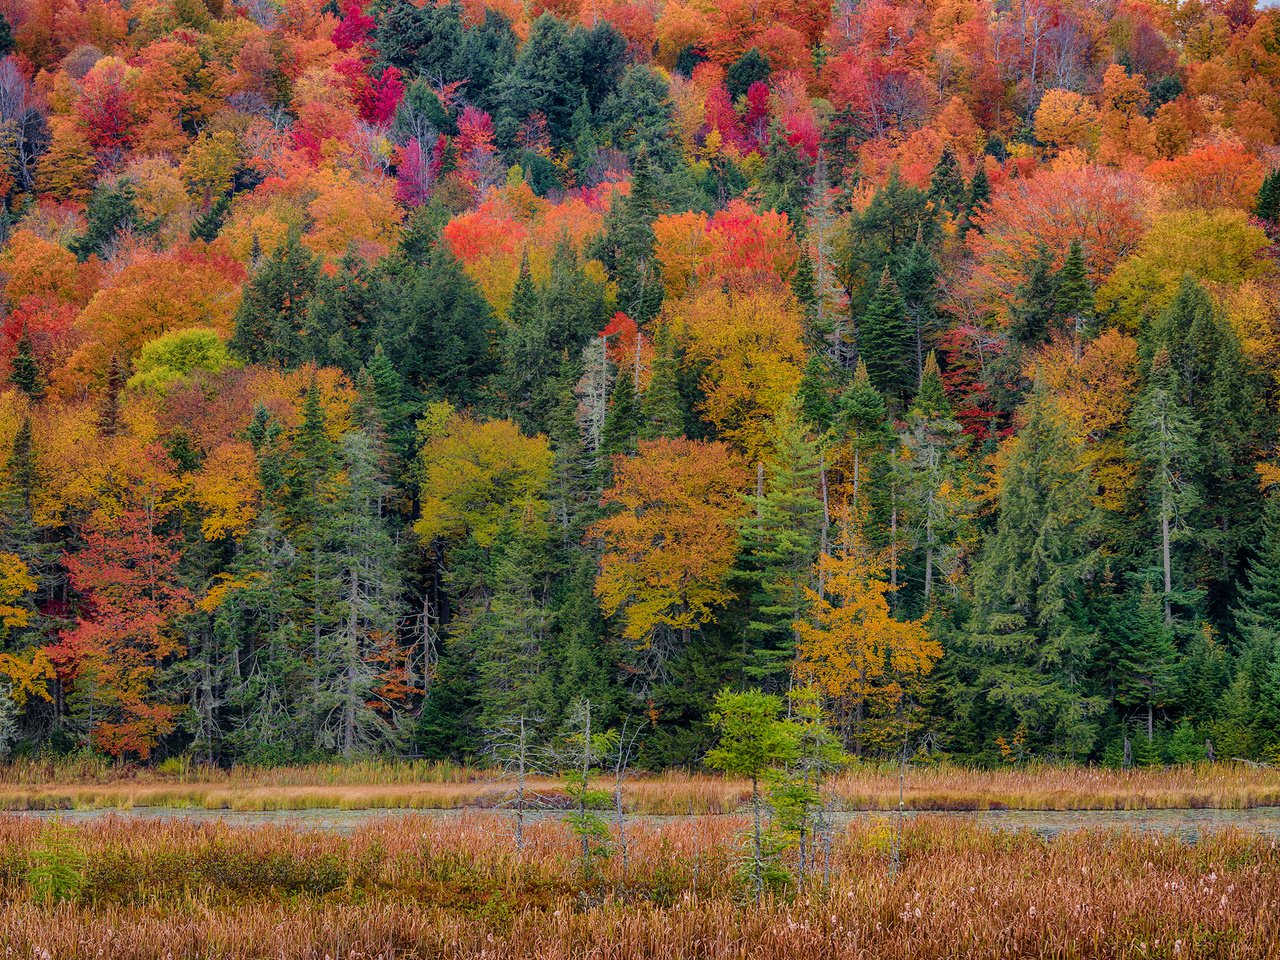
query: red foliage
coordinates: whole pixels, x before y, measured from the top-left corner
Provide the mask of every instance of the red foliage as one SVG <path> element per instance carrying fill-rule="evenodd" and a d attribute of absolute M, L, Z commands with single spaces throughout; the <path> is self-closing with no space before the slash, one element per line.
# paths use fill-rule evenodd
<path fill-rule="evenodd" d="M 443 134 L 438 134 L 434 142 L 424 152 L 424 145 L 416 138 L 411 139 L 397 151 L 397 178 L 396 197 L 398 201 L 413 207 L 420 206 L 429 201 L 442 169 L 446 142 Z"/>
<path fill-rule="evenodd" d="M 343 18 L 332 35 L 333 44 L 341 51 L 345 51 L 359 44 L 363 44 L 372 31 L 376 22 L 374 17 L 364 14 L 360 0 L 348 0 L 342 6 Z"/>
<path fill-rule="evenodd" d="M 93 702 L 95 721 L 90 735 L 97 746 L 114 755 L 135 754 L 145 760 L 160 737 L 172 731 L 181 707 L 153 702 L 158 669 L 169 659 L 185 652 L 173 622 L 191 608 L 191 592 L 179 584 L 179 536 L 160 532 L 161 519 L 153 502 L 144 499 L 147 490 L 136 488 L 131 491 L 137 502 L 112 516 L 101 516 L 90 522 L 85 534 L 85 547 L 78 553 L 64 556 L 72 586 L 84 597 L 78 622 L 46 650 L 62 681 Z M 172 467 L 163 451 L 153 445 L 141 454 L 146 465 L 164 471 Z"/>

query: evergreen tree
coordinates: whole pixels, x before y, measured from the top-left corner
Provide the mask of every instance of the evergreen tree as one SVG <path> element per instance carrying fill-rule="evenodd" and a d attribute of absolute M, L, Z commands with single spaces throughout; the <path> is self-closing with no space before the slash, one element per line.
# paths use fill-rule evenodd
<path fill-rule="evenodd" d="M 1270 169 L 1264 178 L 1255 200 L 1254 211 L 1258 218 L 1272 224 L 1276 224 L 1280 219 L 1280 170 Z"/>
<path fill-rule="evenodd" d="M 836 427 L 838 434 L 847 440 L 853 457 L 852 484 L 852 503 L 857 508 L 861 503 L 861 489 L 868 482 L 870 469 L 892 440 L 884 398 L 873 384 L 865 362 L 859 361 L 852 383 L 840 396 L 836 414 Z"/>
<path fill-rule="evenodd" d="M 405 265 L 402 270 L 387 277 L 377 288 L 379 315 L 377 337 L 388 359 L 410 390 L 432 399 L 445 398 L 459 404 L 474 404 L 480 400 L 482 385 L 497 367 L 493 343 L 497 336 L 495 317 L 483 296 L 444 244 L 439 244 L 417 265 Z"/>
<path fill-rule="evenodd" d="M 499 137 L 506 142 L 513 140 L 520 124 L 535 113 L 545 118 L 553 144 L 565 145 L 572 128 L 572 118 L 587 90 L 584 84 L 583 39 L 586 32 L 549 13 L 542 13 L 530 26 L 528 39 L 520 47 L 513 66 L 501 85 L 501 106 L 497 119 Z"/>
<path fill-rule="evenodd" d="M 939 321 L 936 312 L 938 264 L 929 248 L 924 244 L 922 236 L 918 236 L 916 242 L 909 248 L 896 274 L 896 278 L 908 315 L 912 322 L 915 346 L 914 355 L 915 374 L 918 379 L 924 376 L 925 357 L 930 351 Z"/>
<path fill-rule="evenodd" d="M 865 365 L 873 385 L 894 404 L 900 403 L 910 393 L 915 382 L 912 358 L 914 346 L 914 338 L 901 292 L 886 267 L 883 272 L 875 294 L 862 315 L 858 328 L 858 355 L 861 363 Z"/>
<path fill-rule="evenodd" d="M 901 441 L 909 459 L 907 488 L 916 508 L 912 512 L 917 519 L 918 539 L 924 550 L 923 600 L 926 605 L 930 602 L 934 587 L 935 571 L 939 565 L 947 568 L 956 525 L 962 506 L 957 451 L 963 436 L 961 425 L 955 420 L 946 395 L 935 355 L 930 351 L 917 395 L 907 413 L 907 430 Z"/>
<path fill-rule="evenodd" d="M 1067 320 L 1073 332 L 1078 357 L 1081 343 L 1088 336 L 1090 323 L 1093 319 L 1095 311 L 1095 295 L 1089 277 L 1081 243 L 1077 240 L 1073 240 L 1063 264 L 1054 281 L 1056 289 L 1055 311 L 1058 316 Z"/>
<path fill-rule="evenodd" d="M 1029 747 L 1071 757 L 1085 757 L 1093 747 L 1101 701 L 1086 688 L 1085 676 L 1095 640 L 1083 617 L 1084 582 L 1095 561 L 1088 537 L 1092 522 L 1089 479 L 1073 443 L 1044 398 L 1034 393 L 1028 402 L 1025 421 L 1001 473 L 998 521 L 974 573 L 973 617 L 962 643 L 972 657 L 964 676 L 972 702 L 967 710 L 974 733 L 984 737 L 1002 729 L 1010 740 L 1021 733 Z"/>
<path fill-rule="evenodd" d="M 763 488 L 747 500 L 751 509 L 742 522 L 741 574 L 750 585 L 752 609 L 746 632 L 751 646 L 746 661 L 746 675 L 763 684 L 781 688 L 789 677 L 795 642 L 794 623 L 802 618 L 808 603 L 806 593 L 819 552 L 824 507 L 819 495 L 822 450 L 793 402 L 774 421 L 773 458 L 767 466 L 762 464 Z"/>
<path fill-rule="evenodd" d="M 1172 630 L 1167 621 L 1160 597 L 1149 582 L 1144 582 L 1140 591 L 1125 598 L 1127 613 L 1116 641 L 1117 653 L 1116 661 L 1115 698 L 1120 705 L 1140 710 L 1144 714 L 1147 743 L 1154 741 L 1155 711 L 1170 704 L 1177 693 L 1176 652 Z"/>
<path fill-rule="evenodd" d="M 984 165 L 980 162 L 970 182 L 968 192 L 963 205 L 963 215 L 960 222 L 960 231 L 961 235 L 971 229 L 980 229 L 975 220 L 976 215 L 990 199 L 990 183 Z"/>
<path fill-rule="evenodd" d="M 335 572 L 329 587 L 334 593 L 322 601 L 329 620 L 317 649 L 316 688 L 308 706 L 314 713 L 318 747 L 335 750 L 348 759 L 398 742 L 399 736 L 394 720 L 398 702 L 386 695 L 387 679 L 400 665 L 397 639 L 400 626 L 402 589 L 396 547 L 387 519 L 390 490 L 382 476 L 377 444 L 363 431 L 354 431 L 343 436 L 337 464 L 343 477 L 322 535 Z"/>
<path fill-rule="evenodd" d="M 381 292 L 370 273 L 353 250 L 348 250 L 334 273 L 321 273 L 317 278 L 302 321 L 300 351 L 305 359 L 319 366 L 336 366 L 353 376 L 371 356 L 375 317 Z"/>
<path fill-rule="evenodd" d="M 775 125 L 771 131 L 766 149 L 765 160 L 758 177 L 761 184 L 761 202 L 765 208 L 785 213 L 798 236 L 803 234 L 806 219 L 805 214 L 809 191 L 808 186 L 812 171 L 809 164 L 796 146 L 792 145 L 783 130 Z"/>
<path fill-rule="evenodd" d="M 638 437 L 645 440 L 684 436 L 686 421 L 686 408 L 679 389 L 679 364 L 675 339 L 668 325 L 663 324 L 658 327 L 654 342 L 654 354 L 651 364 L 649 381 L 642 396 L 640 408 L 641 422 Z"/>
<path fill-rule="evenodd" d="M 1057 278 L 1053 268 L 1053 255 L 1045 244 L 1040 243 L 1027 275 L 1015 292 L 1015 299 L 1012 306 L 1009 333 L 1010 340 L 1019 346 L 1034 347 L 1046 343 L 1054 329 L 1059 315 Z"/>
<path fill-rule="evenodd" d="M 17 342 L 8 380 L 34 402 L 40 402 L 45 395 L 46 381 L 35 354 L 28 331 L 24 327 Z"/>
<path fill-rule="evenodd" d="M 757 82 L 767 82 L 771 74 L 770 63 L 754 45 L 729 66 L 725 73 L 725 84 L 731 98 L 735 101 L 744 96 L 751 85 Z"/>
<path fill-rule="evenodd" d="M 1174 593 L 1173 543 L 1185 526 L 1185 519 L 1201 499 L 1195 485 L 1195 466 L 1201 429 L 1178 395 L 1176 377 L 1168 353 L 1162 349 L 1151 361 L 1146 384 L 1131 413 L 1131 428 L 1134 447 L 1146 468 L 1148 493 L 1148 506 L 1158 533 L 1159 555 L 1158 563 L 1163 575 L 1162 601 L 1166 626 L 1172 624 L 1175 599 L 1183 603 L 1188 598 Z"/>
<path fill-rule="evenodd" d="M 232 348 L 243 361 L 290 367 L 304 359 L 301 335 L 305 325 L 307 307 L 319 277 L 319 263 L 303 245 L 296 233 L 291 233 L 256 271 L 246 286 L 243 298 L 235 319 L 235 331 L 231 341 Z"/>
<path fill-rule="evenodd" d="M 601 241 L 600 258 L 618 284 L 617 307 L 642 326 L 656 317 L 662 303 L 664 294 L 660 265 L 655 254 L 655 237 L 652 225 L 658 214 L 660 205 L 652 165 L 647 155 L 642 153 L 635 160 L 630 192 L 622 203 L 614 205 L 606 217 L 604 235 Z"/>
<path fill-rule="evenodd" d="M 643 423 L 639 399 L 636 394 L 634 378 L 629 371 L 622 371 L 616 378 L 610 397 L 608 411 L 604 421 L 600 451 L 603 457 L 610 458 L 615 455 L 633 453 Z"/>
<path fill-rule="evenodd" d="M 949 213 L 956 214 L 964 203 L 967 191 L 954 153 L 950 147 L 944 147 L 939 160 L 932 172 L 928 192 L 929 199 Z"/>

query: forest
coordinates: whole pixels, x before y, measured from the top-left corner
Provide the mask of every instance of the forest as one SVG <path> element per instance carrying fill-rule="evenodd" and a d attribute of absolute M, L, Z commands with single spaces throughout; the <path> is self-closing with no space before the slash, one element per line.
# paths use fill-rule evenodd
<path fill-rule="evenodd" d="M 128 0 L 0 0 L 0 756 L 99 754 L 128 761 L 268 765 L 404 756 L 478 764 L 510 730 L 551 743 L 589 709 L 596 729 L 635 731 L 640 766 L 698 767 L 716 742 L 716 700 L 759 689 L 826 720 L 849 753 L 997 767 L 1045 761 L 1137 766 L 1232 758 L 1280 762 L 1280 146 L 1280 13 L 1243 0 Z"/>

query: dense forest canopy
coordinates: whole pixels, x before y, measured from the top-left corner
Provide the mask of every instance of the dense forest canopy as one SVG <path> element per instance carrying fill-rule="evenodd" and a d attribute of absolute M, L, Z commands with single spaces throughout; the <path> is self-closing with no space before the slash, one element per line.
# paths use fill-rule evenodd
<path fill-rule="evenodd" d="M 0 753 L 92 749 L 127 758 L 269 763 L 374 753 L 470 759 L 513 717 L 554 738 L 577 700 L 590 698 L 599 726 L 642 721 L 644 764 L 697 763 L 714 739 L 708 717 L 722 688 L 809 689 L 853 751 L 875 757 L 899 748 L 986 764 L 1041 758 L 1150 763 L 1206 756 L 1275 757 L 1280 746 L 1280 507 L 1279 402 L 1280 15 L 1242 0 L 532 0 L 247 0 L 1 0 L 0 5 Z"/>

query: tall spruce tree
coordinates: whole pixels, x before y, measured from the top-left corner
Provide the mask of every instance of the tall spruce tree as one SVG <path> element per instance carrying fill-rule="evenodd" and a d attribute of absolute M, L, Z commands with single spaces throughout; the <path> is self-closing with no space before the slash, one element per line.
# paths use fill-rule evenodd
<path fill-rule="evenodd" d="M 773 459 L 761 467 L 764 486 L 748 499 L 750 509 L 741 524 L 741 576 L 750 586 L 751 613 L 747 626 L 748 643 L 745 671 L 756 683 L 781 688 L 789 677 L 795 642 L 794 624 L 803 617 L 808 602 L 806 593 L 819 552 L 824 508 L 819 494 L 822 450 L 794 401 L 780 412 L 773 425 Z"/>
<path fill-rule="evenodd" d="M 861 317 L 857 330 L 858 358 L 866 367 L 872 383 L 892 404 L 900 405 L 911 392 L 916 382 L 913 358 L 915 337 L 900 290 L 886 266 L 881 276 L 876 292 Z"/>
<path fill-rule="evenodd" d="M 296 233 L 291 233 L 265 260 L 249 281 L 235 319 L 235 331 L 231 341 L 232 349 L 246 362 L 292 367 L 304 359 L 301 334 L 305 326 L 307 308 L 319 275 L 319 263 L 304 246 Z"/>
<path fill-rule="evenodd" d="M 1000 731 L 1010 741 L 1020 734 L 1031 749 L 1058 756 L 1085 757 L 1093 746 L 1102 701 L 1087 688 L 1087 671 L 1096 639 L 1084 616 L 1085 582 L 1096 561 L 1090 538 L 1093 516 L 1088 475 L 1075 444 L 1042 395 L 1033 392 L 1025 411 L 1025 424 L 1015 440 L 1001 472 L 998 520 L 974 572 L 973 616 L 960 645 L 966 658 L 970 727 L 980 737 Z"/>

